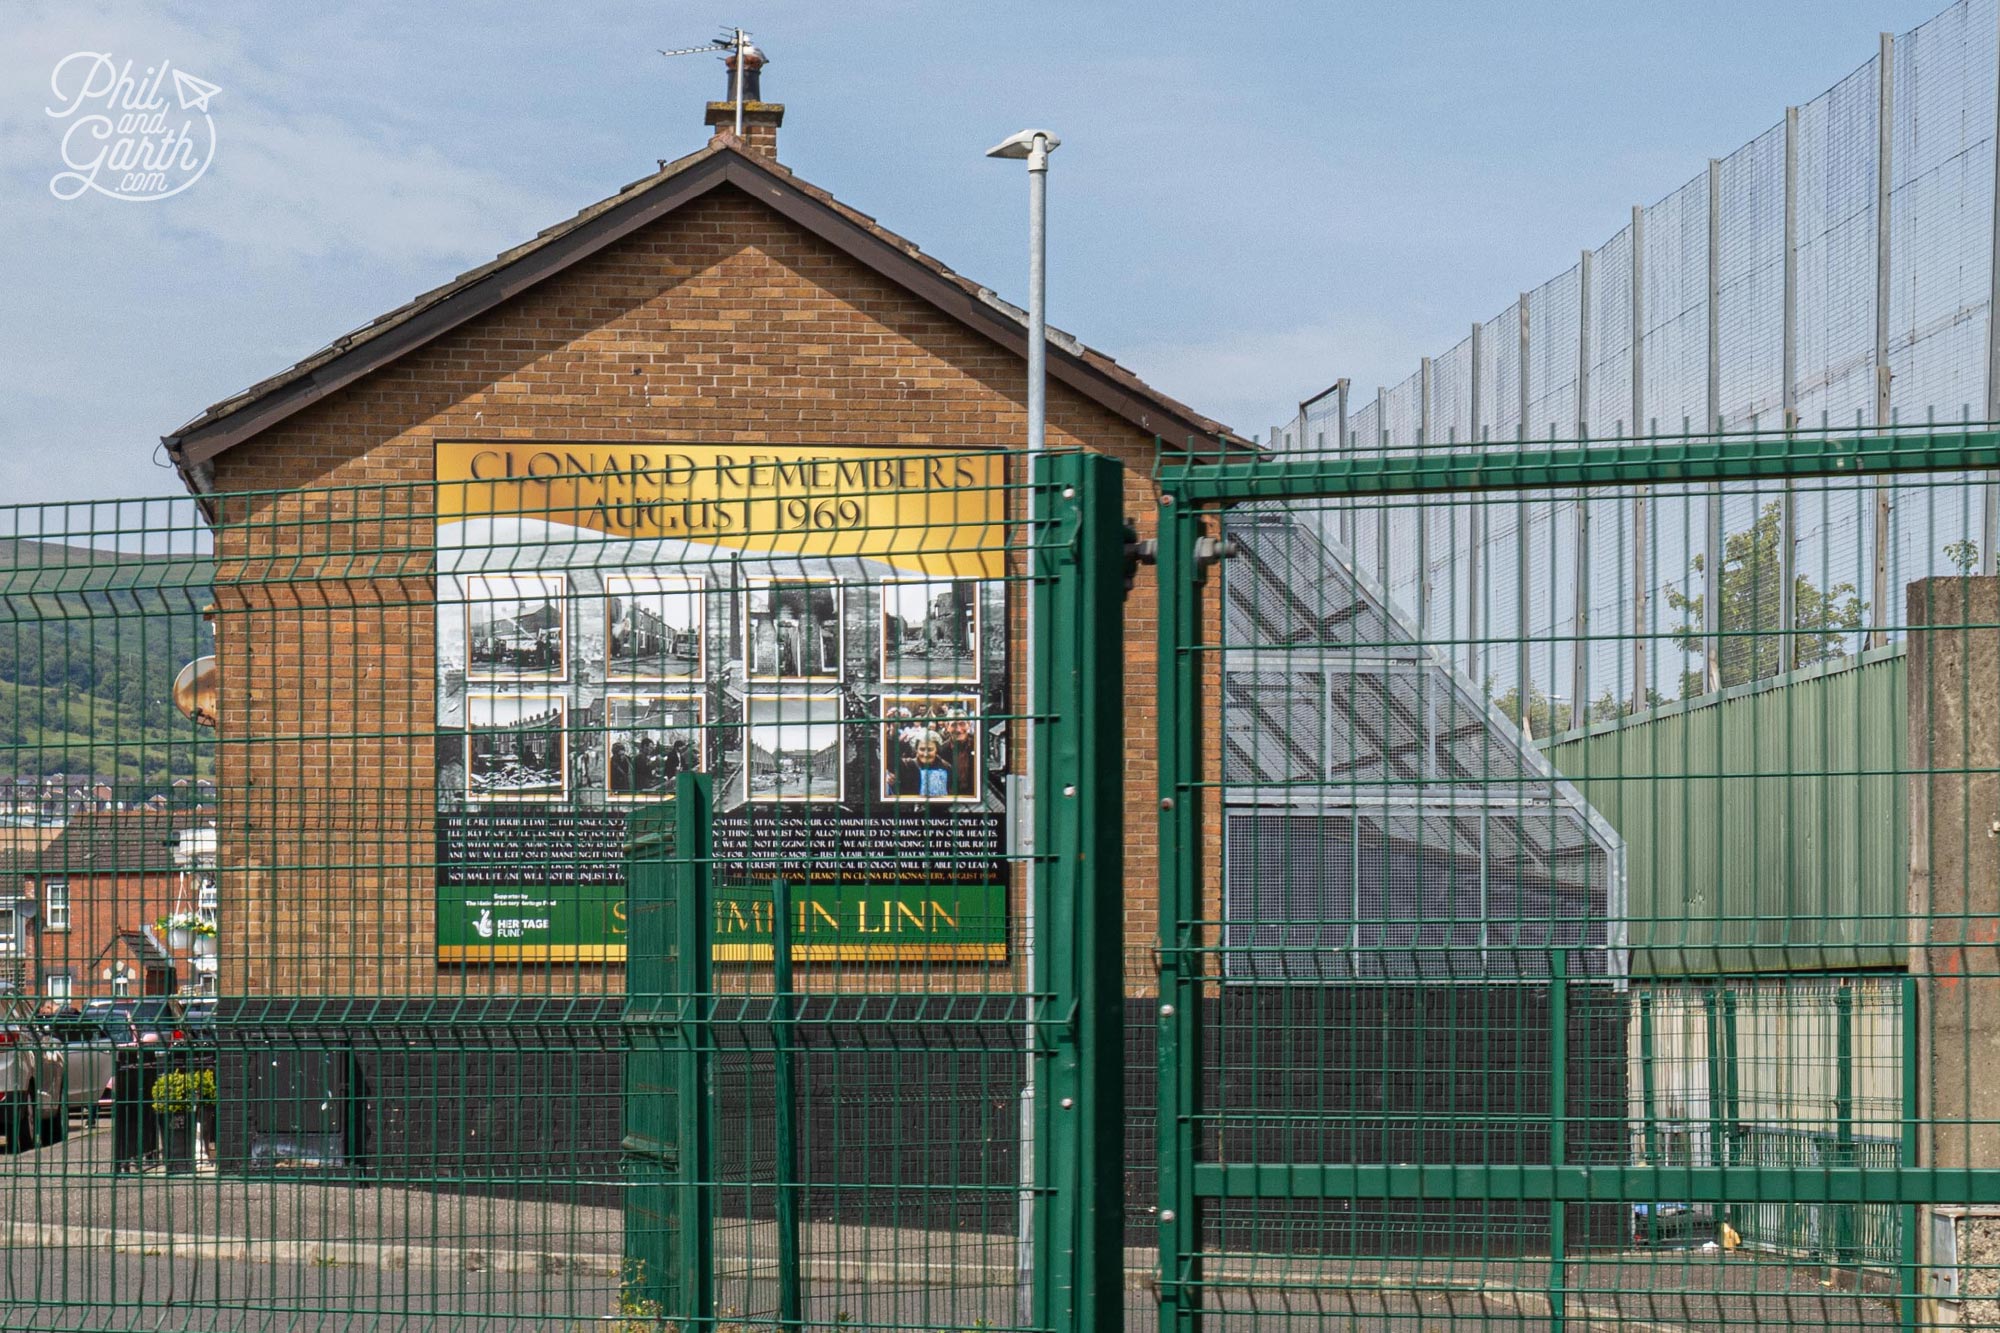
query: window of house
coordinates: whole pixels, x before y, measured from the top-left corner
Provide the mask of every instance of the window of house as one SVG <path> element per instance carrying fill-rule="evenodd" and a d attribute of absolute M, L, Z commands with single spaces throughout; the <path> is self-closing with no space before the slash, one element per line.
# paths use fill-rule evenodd
<path fill-rule="evenodd" d="M 18 955 L 21 951 L 21 944 L 16 925 L 16 912 L 11 909 L 0 910 L 0 955 Z"/>
<path fill-rule="evenodd" d="M 47 973 L 44 980 L 44 993 L 48 998 L 61 1001 L 68 1001 L 73 996 L 73 976 L 68 970 Z"/>
<path fill-rule="evenodd" d="M 46 884 L 44 890 L 44 929 L 51 931 L 67 931 L 70 927 L 70 894 L 67 882 L 53 881 Z"/>
<path fill-rule="evenodd" d="M 119 968 L 114 971 L 110 984 L 112 995 L 116 997 L 124 997 L 131 994 L 132 977 L 125 969 Z"/>

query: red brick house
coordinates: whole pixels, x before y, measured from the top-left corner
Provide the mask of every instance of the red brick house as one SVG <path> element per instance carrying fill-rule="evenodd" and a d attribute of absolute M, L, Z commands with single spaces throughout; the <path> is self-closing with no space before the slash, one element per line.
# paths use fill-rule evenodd
<path fill-rule="evenodd" d="M 212 846 L 212 817 L 205 812 L 95 811 L 76 815 L 45 847 L 16 849 L 7 859 L 10 893 L 0 903 L 0 978 L 21 990 L 31 990 L 56 1004 L 117 996 L 193 991 L 212 970 L 197 967 L 188 952 L 174 953 L 153 923 L 173 910 L 214 912 L 212 877 L 187 862 L 195 846 Z"/>

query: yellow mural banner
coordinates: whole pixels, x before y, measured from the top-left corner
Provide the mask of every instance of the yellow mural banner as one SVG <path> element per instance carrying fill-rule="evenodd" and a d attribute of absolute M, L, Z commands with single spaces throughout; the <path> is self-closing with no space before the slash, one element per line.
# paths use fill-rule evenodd
<path fill-rule="evenodd" d="M 925 575 L 989 579 L 1005 576 L 1005 460 L 999 453 L 899 446 L 833 448 L 809 445 L 548 443 L 517 442 L 442 442 L 436 445 L 437 516 L 440 523 L 519 517 L 596 531 L 612 538 L 645 541 L 682 541 L 741 550 L 870 560 Z"/>

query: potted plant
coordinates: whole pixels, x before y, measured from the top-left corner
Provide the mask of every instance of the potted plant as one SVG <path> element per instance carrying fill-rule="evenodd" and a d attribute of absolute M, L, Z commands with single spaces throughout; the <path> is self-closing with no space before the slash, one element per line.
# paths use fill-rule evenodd
<path fill-rule="evenodd" d="M 183 1173 L 193 1170 L 198 1121 L 204 1114 L 212 1116 L 216 1098 L 214 1071 L 170 1070 L 154 1080 L 151 1097 L 153 1111 L 162 1118 L 162 1155 L 168 1173 Z"/>
<path fill-rule="evenodd" d="M 197 917 L 195 923 L 189 928 L 191 934 L 190 945 L 192 953 L 198 957 L 208 957 L 215 954 L 217 929 L 215 925 L 204 918 Z"/>
<path fill-rule="evenodd" d="M 194 912 L 176 911 L 158 919 L 155 923 L 156 929 L 165 936 L 169 948 L 176 951 L 185 951 L 191 947 L 194 937 L 204 929 L 212 936 L 215 928 L 206 923 Z"/>

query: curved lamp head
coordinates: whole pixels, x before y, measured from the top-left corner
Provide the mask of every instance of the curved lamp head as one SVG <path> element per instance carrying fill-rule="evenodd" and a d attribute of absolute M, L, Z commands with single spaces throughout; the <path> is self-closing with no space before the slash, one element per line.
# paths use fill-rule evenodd
<path fill-rule="evenodd" d="M 1049 152 L 1060 146 L 1061 139 L 1046 129 L 1027 129 L 1013 135 L 987 151 L 987 157 L 1022 160 L 1031 158 L 1035 151 L 1035 141 L 1038 137 L 1044 141 L 1043 152 Z"/>
<path fill-rule="evenodd" d="M 196 658 L 181 669 L 172 686 L 172 700 L 179 711 L 199 725 L 212 728 L 217 725 L 219 704 L 219 673 L 214 655 Z"/>

